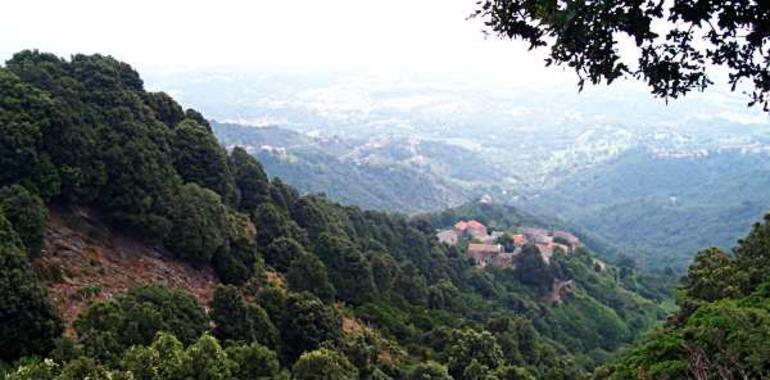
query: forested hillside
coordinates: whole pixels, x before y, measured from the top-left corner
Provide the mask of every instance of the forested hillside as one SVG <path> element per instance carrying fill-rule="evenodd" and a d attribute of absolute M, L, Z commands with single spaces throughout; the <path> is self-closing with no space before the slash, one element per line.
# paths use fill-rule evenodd
<path fill-rule="evenodd" d="M 598 363 L 664 317 L 655 301 L 633 290 L 645 285 L 632 269 L 597 266 L 589 251 L 554 256 L 547 264 L 536 249 L 508 269 L 476 268 L 463 252 L 438 243 L 433 226 L 423 220 L 340 205 L 319 195 L 302 195 L 277 178 L 269 179 L 259 162 L 240 147 L 229 151 L 220 146 L 201 113 L 185 109 L 164 93 L 146 92 L 138 74 L 126 64 L 101 55 L 77 55 L 68 60 L 31 50 L 16 54 L 0 71 L 0 305 L 0 371 L 9 379 L 252 379 L 275 378 L 316 379 L 573 379 L 587 376 Z M 43 249 L 52 222 L 48 209 L 87 208 L 110 227 L 193 267 L 213 270 L 218 283 L 207 306 L 184 290 L 153 281 L 108 297 L 93 298 L 100 284 L 79 289 L 76 295 L 90 304 L 70 325 L 61 319 L 48 295 L 50 287 L 73 281 L 76 274 L 37 265 L 52 252 Z M 575 281 L 556 304 L 545 300 L 556 280 Z M 112 236 L 97 229 L 92 236 Z"/>
<path fill-rule="evenodd" d="M 685 271 L 695 253 L 703 247 L 713 245 L 727 249 L 748 231 L 748 224 L 760 217 L 770 204 L 770 194 L 766 191 L 770 182 L 770 170 L 767 153 L 725 149 L 704 150 L 704 156 L 670 157 L 657 157 L 646 149 L 634 149 L 600 165 L 562 179 L 559 184 L 548 189 L 534 191 L 534 195 L 516 202 L 517 206 L 556 216 L 612 242 L 622 251 L 633 255 L 638 264 L 653 269 L 672 268 L 679 272 Z"/>
<path fill-rule="evenodd" d="M 364 139 L 335 138 L 316 138 L 278 127 L 253 127 L 213 122 L 212 126 L 215 134 L 225 146 L 243 146 L 260 161 L 269 175 L 282 178 L 303 193 L 324 193 L 336 201 L 369 209 L 409 213 L 439 210 L 463 202 L 474 193 L 473 189 L 465 187 L 453 180 L 453 176 L 442 176 L 425 163 L 418 162 L 406 141 L 371 143 Z M 421 144 L 429 149 L 437 144 Z M 464 170 L 468 174 L 474 171 Z"/>

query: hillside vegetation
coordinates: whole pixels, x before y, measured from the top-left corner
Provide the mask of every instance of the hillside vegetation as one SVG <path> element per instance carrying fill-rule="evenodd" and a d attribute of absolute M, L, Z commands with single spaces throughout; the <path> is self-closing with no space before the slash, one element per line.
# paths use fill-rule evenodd
<path fill-rule="evenodd" d="M 683 378 L 706 379 L 764 379 L 770 376 L 770 278 L 767 269 L 770 264 L 770 216 L 766 216 L 764 222 L 755 224 L 748 235 L 740 241 L 730 254 L 716 248 L 703 249 L 696 256 L 680 287 L 677 302 L 681 310 L 671 317 L 665 325 L 655 330 L 634 346 L 628 349 L 611 364 L 598 370 L 596 377 L 614 379 L 676 379 Z"/>
<path fill-rule="evenodd" d="M 610 161 L 577 174 L 565 177 L 555 187 L 537 192 L 538 196 L 523 200 L 517 206 L 555 216 L 593 233 L 621 248 L 616 251 L 632 255 L 638 264 L 649 269 L 662 269 L 669 267 L 679 272 L 685 271 L 695 253 L 703 247 L 712 245 L 727 249 L 749 230 L 747 226 L 762 215 L 770 203 L 770 195 L 767 191 L 770 181 L 770 170 L 766 153 L 746 153 L 728 150 L 723 152 L 713 151 L 705 157 L 669 158 L 655 157 L 645 149 L 636 149 L 624 153 Z"/>
<path fill-rule="evenodd" d="M 260 160 L 266 172 L 272 176 L 281 178 L 303 193 L 324 193 L 336 201 L 371 209 L 409 213 L 439 210 L 465 201 L 473 191 L 452 180 L 450 176 L 443 176 L 428 165 L 414 161 L 414 153 L 406 147 L 406 141 L 385 142 L 380 145 L 370 146 L 366 140 L 335 138 L 314 138 L 292 131 L 276 127 L 252 127 L 214 122 L 212 127 L 219 140 L 227 146 L 242 146 Z M 420 144 L 421 150 L 434 145 Z"/>
<path fill-rule="evenodd" d="M 588 252 L 556 257 L 547 265 L 536 251 L 511 269 L 476 269 L 464 252 L 438 243 L 433 226 L 423 220 L 340 205 L 316 194 L 303 196 L 277 178 L 269 179 L 258 160 L 239 147 L 227 152 L 216 140 L 207 121 L 197 112 L 180 106 L 166 94 L 146 92 L 137 73 L 126 64 L 101 55 L 77 55 L 68 60 L 33 50 L 17 53 L 0 71 L 0 290 L 0 369 L 8 379 L 251 379 L 274 378 L 317 379 L 510 379 L 515 378 L 573 379 L 587 376 L 594 366 L 662 318 L 661 308 L 626 285 L 637 276 L 632 270 L 597 267 Z M 98 292 L 99 284 L 83 284 L 74 295 L 89 301 L 73 322 L 63 321 L 49 295 L 63 281 L 76 281 L 78 273 L 57 273 L 53 238 L 59 210 L 89 209 L 100 222 L 93 232 L 97 257 L 110 228 L 180 265 L 209 274 L 217 283 L 210 297 L 191 293 L 193 286 L 173 286 L 148 275 L 146 282 L 109 296 Z M 553 279 L 574 279 L 559 303 L 546 302 Z M 29 259 L 51 264 L 35 271 Z"/>

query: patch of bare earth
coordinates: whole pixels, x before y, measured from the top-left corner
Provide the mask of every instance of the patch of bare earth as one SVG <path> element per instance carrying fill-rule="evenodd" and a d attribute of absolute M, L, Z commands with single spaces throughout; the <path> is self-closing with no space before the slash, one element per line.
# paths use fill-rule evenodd
<path fill-rule="evenodd" d="M 41 255 L 34 260 L 35 268 L 47 280 L 49 293 L 71 333 L 71 324 L 88 305 L 97 300 L 106 300 L 131 288 L 143 285 L 157 284 L 189 292 L 205 306 L 210 301 L 216 281 L 216 276 L 210 267 L 197 267 L 174 258 L 162 249 L 143 243 L 128 234 L 104 224 L 86 209 L 74 209 L 62 210 L 53 208 L 49 215 L 45 236 L 45 247 Z"/>
<path fill-rule="evenodd" d="M 557 304 L 561 302 L 564 295 L 573 282 L 572 280 L 560 280 L 556 279 L 554 283 L 552 291 L 547 294 L 546 299 L 550 304 Z"/>

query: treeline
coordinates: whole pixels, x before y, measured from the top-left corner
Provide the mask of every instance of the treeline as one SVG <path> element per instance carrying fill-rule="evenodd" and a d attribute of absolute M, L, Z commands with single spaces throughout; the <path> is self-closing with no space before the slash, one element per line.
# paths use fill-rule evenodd
<path fill-rule="evenodd" d="M 557 267 L 545 266 L 539 255 L 529 255 L 527 267 L 497 271 L 476 269 L 464 253 L 436 242 L 433 227 L 423 221 L 336 204 L 319 195 L 302 195 L 278 179 L 269 180 L 258 161 L 238 147 L 228 152 L 219 145 L 206 120 L 196 110 L 185 110 L 166 94 L 146 92 L 136 71 L 110 57 L 77 55 L 68 60 L 31 50 L 16 54 L 0 71 L 0 273 L 0 366 L 11 379 L 203 379 L 316 378 L 335 379 L 372 378 L 455 379 L 576 378 L 586 375 L 594 363 L 655 321 L 655 305 L 624 289 L 611 272 L 596 272 L 588 255 L 555 258 Z M 165 248 L 172 255 L 198 265 L 213 266 L 221 281 L 210 305 L 201 305 L 189 294 L 149 285 L 90 306 L 72 326 L 73 333 L 62 337 L 63 326 L 30 262 L 42 249 L 47 207 L 51 203 L 83 205 L 98 211 L 115 226 Z M 579 288 L 566 308 L 552 307 L 542 300 L 555 276 L 576 276 L 580 273 L 593 282 L 599 276 L 599 288 Z M 600 321 L 595 332 L 580 323 L 598 313 L 606 316 L 612 336 L 601 337 L 605 328 Z M 576 357 L 583 349 L 592 353 Z"/>

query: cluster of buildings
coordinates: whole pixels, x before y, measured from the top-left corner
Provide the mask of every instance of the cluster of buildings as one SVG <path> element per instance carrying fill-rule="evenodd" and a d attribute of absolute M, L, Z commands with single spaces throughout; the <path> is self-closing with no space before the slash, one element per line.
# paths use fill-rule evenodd
<path fill-rule="evenodd" d="M 436 235 L 440 241 L 450 245 L 456 245 L 461 240 L 468 241 L 467 253 L 475 262 L 477 266 L 482 267 L 489 265 L 504 267 L 512 265 L 512 258 L 521 252 L 521 248 L 527 244 L 533 244 L 538 248 L 544 260 L 548 262 L 556 250 L 560 250 L 565 253 L 571 253 L 582 244 L 577 237 L 566 231 L 529 227 L 521 228 L 512 235 L 510 244 L 500 239 L 506 234 L 501 231 L 490 232 L 485 225 L 475 220 L 466 221 L 462 220 L 455 224 L 453 228 L 439 231 Z"/>

